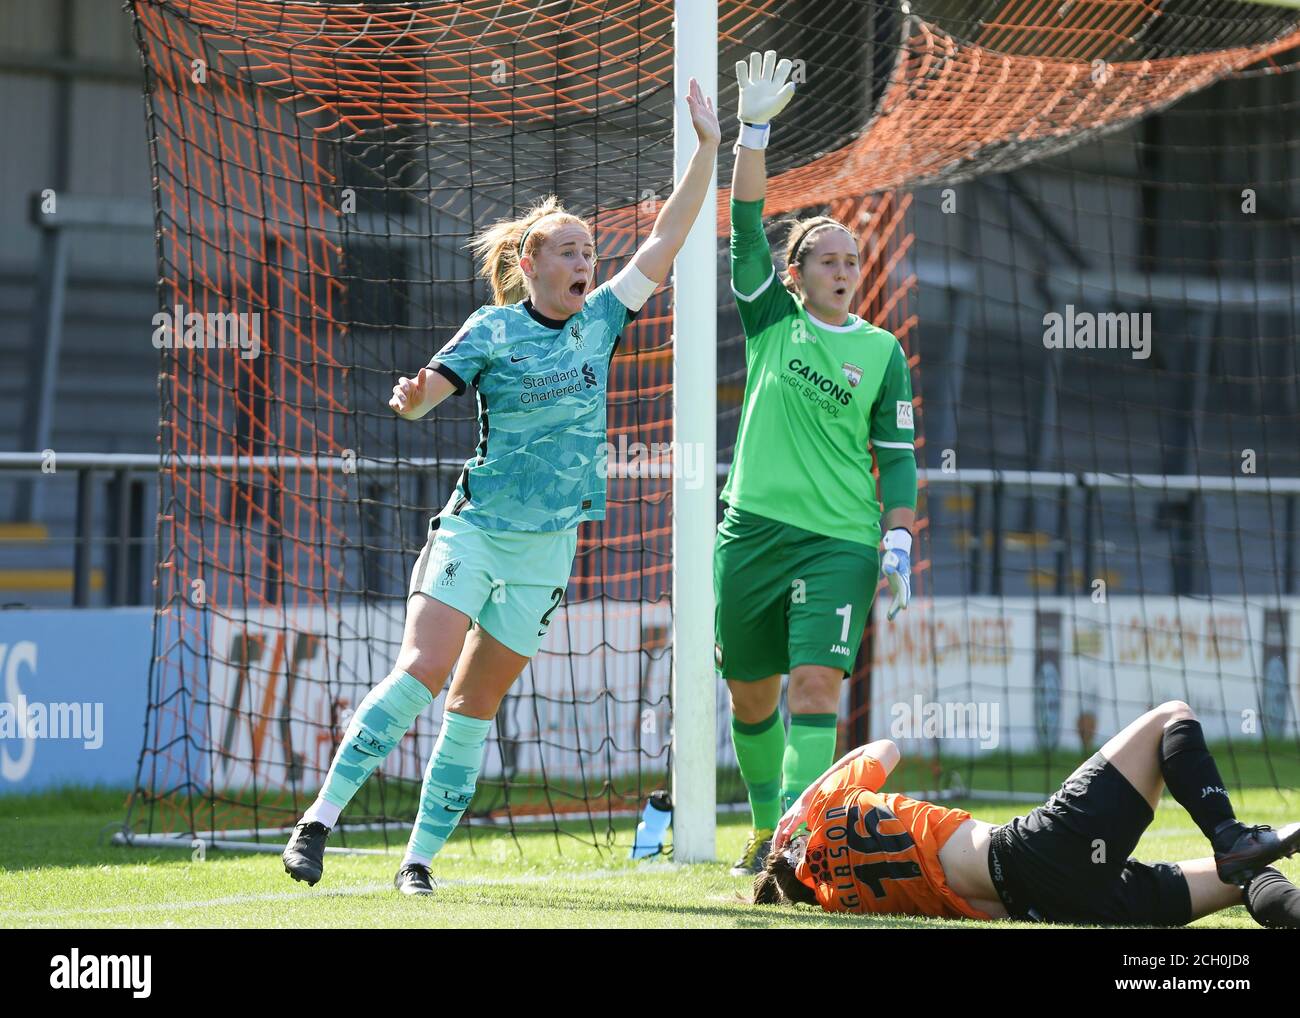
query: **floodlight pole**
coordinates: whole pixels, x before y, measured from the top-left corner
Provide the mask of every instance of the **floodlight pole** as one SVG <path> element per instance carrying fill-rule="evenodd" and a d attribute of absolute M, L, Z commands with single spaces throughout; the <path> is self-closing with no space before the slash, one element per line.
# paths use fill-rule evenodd
<path fill-rule="evenodd" d="M 675 261 L 673 281 L 673 434 L 675 443 L 672 488 L 673 530 L 672 550 L 673 856 L 675 862 L 713 861 L 715 854 L 716 804 L 716 682 L 713 647 L 714 604 L 711 570 L 716 508 L 716 364 L 717 280 L 716 179 L 710 186 L 702 211 Z M 691 77 L 697 78 L 705 95 L 717 100 L 717 0 L 676 0 L 674 22 L 674 180 L 681 179 L 697 144 L 685 98 Z"/>

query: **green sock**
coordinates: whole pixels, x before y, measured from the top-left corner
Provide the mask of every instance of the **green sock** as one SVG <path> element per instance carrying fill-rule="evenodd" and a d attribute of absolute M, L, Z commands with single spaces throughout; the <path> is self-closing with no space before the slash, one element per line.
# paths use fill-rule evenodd
<path fill-rule="evenodd" d="M 782 763 L 781 807 L 783 813 L 833 763 L 837 737 L 837 715 L 832 713 L 819 714 L 792 714 L 789 736 Z"/>
<path fill-rule="evenodd" d="M 778 710 L 768 718 L 755 724 L 747 724 L 732 717 L 732 737 L 741 775 L 746 784 L 755 830 L 773 830 L 781 816 L 780 793 L 782 759 L 785 752 L 785 731 Z"/>

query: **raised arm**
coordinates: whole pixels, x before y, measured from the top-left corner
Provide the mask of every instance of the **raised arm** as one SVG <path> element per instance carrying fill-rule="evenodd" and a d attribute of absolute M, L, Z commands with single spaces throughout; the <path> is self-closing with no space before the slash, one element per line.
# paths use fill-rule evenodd
<path fill-rule="evenodd" d="M 901 755 L 895 743 L 885 738 L 856 748 L 837 761 L 807 788 L 781 819 L 776 827 L 772 843 L 772 851 L 777 851 L 784 847 L 794 832 L 804 821 L 812 801 L 821 785 L 836 772 L 863 757 L 869 757 L 880 765 L 875 771 L 875 780 L 870 783 L 870 791 L 878 791 L 900 760 Z"/>
<path fill-rule="evenodd" d="M 711 99 L 705 97 L 697 81 L 692 77 L 686 100 L 697 137 L 697 147 L 684 174 L 671 195 L 660 210 L 650 236 L 638 250 L 630 263 L 645 277 L 657 285 L 667 279 L 675 259 L 700 211 L 714 175 L 720 132 L 717 116 Z"/>
<path fill-rule="evenodd" d="M 770 122 L 789 102 L 796 86 L 787 80 L 793 64 L 787 58 L 778 62 L 775 50 L 764 54 L 752 53 L 748 62 L 737 62 L 736 69 L 740 98 L 738 116 L 741 122 L 732 179 L 730 256 L 732 289 L 738 300 L 743 327 L 750 338 L 759 333 L 768 322 L 792 311 L 792 303 L 779 283 L 774 286 L 775 270 L 762 219 L 766 185 L 765 149 L 770 132 Z"/>
<path fill-rule="evenodd" d="M 765 148 L 749 148 L 739 144 L 733 166 L 732 191 L 731 198 L 736 201 L 763 201 L 766 193 L 766 179 Z"/>
<path fill-rule="evenodd" d="M 752 52 L 748 61 L 738 61 L 735 66 L 739 89 L 738 118 L 742 124 L 733 171 L 732 198 L 739 201 L 760 201 L 765 197 L 766 183 L 765 152 L 771 121 L 791 101 L 796 84 L 787 80 L 793 65 L 789 59 L 778 60 L 774 49 L 762 54 Z"/>

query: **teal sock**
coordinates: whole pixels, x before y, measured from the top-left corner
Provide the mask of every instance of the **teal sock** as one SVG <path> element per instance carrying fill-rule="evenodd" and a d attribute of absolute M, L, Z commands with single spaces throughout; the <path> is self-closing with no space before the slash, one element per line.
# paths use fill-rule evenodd
<path fill-rule="evenodd" d="M 781 800 L 783 813 L 833 763 L 837 737 L 837 715 L 832 713 L 820 714 L 792 714 L 790 730 L 782 765 Z"/>
<path fill-rule="evenodd" d="M 420 804 L 403 863 L 416 862 L 428 867 L 433 858 L 449 838 L 472 799 L 483 756 L 483 749 L 493 722 L 446 711 L 441 730 L 424 776 Z"/>
<path fill-rule="evenodd" d="M 336 819 L 338 811 L 345 807 L 361 786 L 411 727 L 419 713 L 433 701 L 433 696 L 425 685 L 405 671 L 395 670 L 364 697 L 353 716 L 319 793 L 317 805 L 329 804 Z"/>
<path fill-rule="evenodd" d="M 782 759 L 786 749 L 785 729 L 777 710 L 769 718 L 754 724 L 747 724 L 732 717 L 732 737 L 741 775 L 746 785 L 755 830 L 773 830 L 781 816 L 780 793 Z"/>

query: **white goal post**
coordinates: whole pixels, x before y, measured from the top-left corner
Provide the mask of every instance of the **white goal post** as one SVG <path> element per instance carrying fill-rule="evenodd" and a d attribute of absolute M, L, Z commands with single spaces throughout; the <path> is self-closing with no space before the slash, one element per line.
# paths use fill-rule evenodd
<path fill-rule="evenodd" d="M 699 465 L 694 488 L 683 469 L 674 469 L 672 484 L 672 678 L 673 734 L 672 741 L 673 859 L 683 863 L 712 861 L 715 856 L 716 806 L 716 684 L 713 649 L 714 608 L 711 567 L 715 515 L 717 290 L 716 177 L 701 212 L 676 260 L 673 278 L 673 416 L 674 462 L 680 464 L 686 447 Z M 695 148 L 695 135 L 684 100 L 691 77 L 697 78 L 705 95 L 717 100 L 717 0 L 676 0 L 674 26 L 674 180 L 681 178 Z"/>

